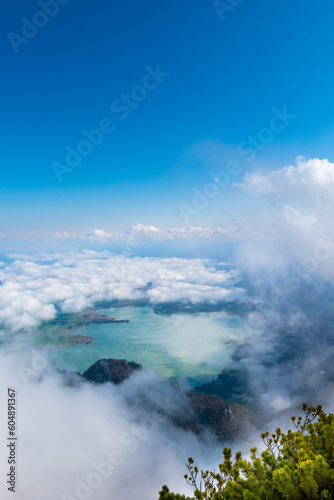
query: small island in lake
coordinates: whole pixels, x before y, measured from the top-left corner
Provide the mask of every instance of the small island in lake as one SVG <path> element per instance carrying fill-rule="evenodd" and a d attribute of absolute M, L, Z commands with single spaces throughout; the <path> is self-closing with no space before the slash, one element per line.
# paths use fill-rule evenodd
<path fill-rule="evenodd" d="M 89 310 L 89 311 L 80 315 L 82 317 L 75 324 L 69 325 L 66 329 L 66 331 L 72 330 L 79 327 L 95 324 L 121 323 L 129 323 L 129 320 L 127 319 L 118 320 L 112 317 L 106 315 L 102 315 L 98 313 L 94 310 Z"/>
<path fill-rule="evenodd" d="M 80 335 L 73 333 L 79 328 L 85 326 L 96 324 L 125 323 L 129 323 L 129 319 L 124 319 L 118 320 L 109 316 L 97 313 L 95 309 L 90 309 L 80 313 L 61 313 L 54 319 L 43 324 L 39 329 L 42 335 L 39 341 L 41 346 L 51 344 L 51 345 L 63 348 L 74 346 L 80 344 L 90 344 L 95 339 L 90 336 Z"/>

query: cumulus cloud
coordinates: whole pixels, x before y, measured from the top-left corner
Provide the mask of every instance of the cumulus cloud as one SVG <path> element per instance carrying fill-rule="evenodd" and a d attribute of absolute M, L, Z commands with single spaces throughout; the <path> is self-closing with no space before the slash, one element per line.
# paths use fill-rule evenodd
<path fill-rule="evenodd" d="M 121 255 L 116 256 L 109 253 L 88 250 L 81 252 L 70 252 L 58 254 L 42 254 L 31 257 L 17 254 L 11 255 L 12 261 L 0 268 L 0 322 L 7 329 L 14 331 L 38 326 L 42 321 L 53 319 L 57 313 L 56 305 L 65 313 L 81 311 L 99 301 L 122 299 L 145 299 L 152 303 L 186 300 L 194 303 L 201 302 L 215 302 L 232 299 L 239 291 L 231 288 L 231 283 L 237 275 L 236 271 L 217 270 L 208 260 L 173 258 L 132 258 Z"/>
<path fill-rule="evenodd" d="M 277 170 L 251 173 L 246 174 L 244 181 L 240 186 L 245 191 L 251 194 L 268 196 L 273 201 L 285 202 L 293 206 L 296 204 L 312 210 L 334 207 L 334 163 L 330 163 L 327 159 L 311 159 L 307 160 L 298 156 L 295 166 L 291 165 Z"/>
<path fill-rule="evenodd" d="M 249 243 L 261 253 L 264 247 L 266 253 L 269 266 L 275 267 L 275 261 L 280 262 L 283 256 L 286 263 L 294 259 L 302 263 L 311 263 L 311 267 L 328 277 L 334 278 L 333 267 L 331 263 L 333 252 L 331 242 L 333 238 L 332 224 L 334 213 L 334 163 L 330 163 L 327 159 L 306 159 L 298 157 L 296 164 L 275 170 L 250 173 L 246 175 L 243 183 L 239 185 L 240 189 L 256 199 L 263 197 L 268 201 L 269 205 L 261 204 L 262 210 L 258 215 L 257 222 L 261 236 L 255 238 L 250 242 L 245 240 L 244 248 L 249 247 Z M 245 251 L 245 257 L 249 256 L 253 252 Z M 271 254 L 276 258 L 270 258 Z"/>

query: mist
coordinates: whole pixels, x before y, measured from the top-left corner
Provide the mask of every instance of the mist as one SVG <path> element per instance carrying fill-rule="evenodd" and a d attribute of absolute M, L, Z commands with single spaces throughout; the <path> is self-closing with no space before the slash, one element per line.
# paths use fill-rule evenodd
<path fill-rule="evenodd" d="M 95 499 L 104 500 L 130 498 L 155 500 L 161 486 L 167 482 L 180 491 L 187 491 L 182 472 L 188 455 L 194 454 L 207 463 L 215 453 L 219 456 L 219 449 L 208 434 L 204 445 L 193 434 L 176 428 L 162 411 L 188 411 L 182 393 L 186 388 L 176 391 L 162 378 L 152 372 L 146 371 L 133 375 L 119 386 L 108 384 L 100 386 L 72 378 L 69 385 L 68 379 L 44 364 L 42 370 L 37 369 L 43 365 L 22 352 L 5 357 L 1 354 L 0 373 L 2 398 L 6 398 L 8 384 L 16 390 L 17 399 L 18 471 L 17 482 L 20 500 L 42 500 L 47 497 L 52 500 Z M 8 469 L 5 443 L 1 442 L 1 472 Z M 6 491 L 6 485 L 2 484 L 1 498 L 11 498 L 11 492 Z M 3 429 L 5 422 L 2 414 L 1 423 Z"/>
<path fill-rule="evenodd" d="M 305 160 L 299 157 L 295 165 L 272 171 L 260 171 L 246 175 L 244 183 L 237 187 L 263 203 L 257 224 L 261 229 L 260 234 L 254 235 L 241 243 L 236 251 L 234 264 L 244 278 L 243 284 L 256 305 L 256 311 L 249 314 L 248 324 L 259 331 L 260 335 L 254 343 L 250 337 L 238 346 L 234 354 L 235 364 L 245 370 L 249 378 L 248 397 L 265 408 L 283 409 L 306 401 L 310 404 L 322 404 L 332 410 L 333 392 L 332 384 L 334 373 L 333 368 L 334 330 L 333 325 L 334 271 L 332 233 L 334 183 L 333 165 L 326 160 Z"/>

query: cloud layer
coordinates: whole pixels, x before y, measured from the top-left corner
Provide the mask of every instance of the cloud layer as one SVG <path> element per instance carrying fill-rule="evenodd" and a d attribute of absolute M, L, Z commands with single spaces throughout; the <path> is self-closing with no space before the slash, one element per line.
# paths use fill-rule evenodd
<path fill-rule="evenodd" d="M 239 240 L 240 236 L 234 227 L 230 226 L 226 227 L 205 227 L 195 226 L 160 229 L 152 225 L 148 226 L 142 224 L 138 224 L 129 227 L 122 232 L 107 232 L 102 229 L 95 229 L 91 232 L 85 234 L 71 233 L 64 232 L 60 233 L 56 232 L 53 236 L 54 239 L 80 239 L 95 243 L 119 243 L 123 242 L 134 243 L 139 243 L 147 241 L 157 242 L 166 241 L 204 239 L 232 240 Z"/>
<path fill-rule="evenodd" d="M 56 305 L 64 312 L 79 312 L 99 301 L 121 299 L 145 299 L 153 303 L 187 300 L 194 303 L 203 302 L 214 302 L 232 299 L 231 281 L 238 274 L 234 271 L 217 270 L 208 260 L 172 258 L 167 259 L 115 256 L 106 252 L 87 251 L 80 252 L 70 252 L 52 255 L 44 254 L 32 257 L 21 255 L 12 255 L 13 261 L 0 266 L 0 322 L 7 329 L 14 331 L 38 326 L 42 321 L 53 319 L 56 315 Z"/>

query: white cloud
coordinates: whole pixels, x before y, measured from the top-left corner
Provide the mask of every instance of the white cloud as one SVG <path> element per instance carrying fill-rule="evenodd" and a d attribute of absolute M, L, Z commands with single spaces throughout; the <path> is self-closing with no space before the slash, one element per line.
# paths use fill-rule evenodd
<path fill-rule="evenodd" d="M 288 166 L 277 170 L 260 173 L 255 172 L 245 176 L 245 180 L 241 187 L 246 191 L 255 195 L 259 194 L 282 200 L 297 200 L 297 202 L 329 204 L 333 208 L 334 182 L 334 164 L 325 159 L 312 159 L 306 160 L 301 157 L 297 158 L 296 166 Z"/>
<path fill-rule="evenodd" d="M 170 281 L 165 280 L 153 289 L 148 291 L 148 296 L 153 303 L 178 301 L 183 300 L 185 297 L 192 302 L 195 303 L 201 302 L 205 296 L 212 302 L 218 302 L 225 299 L 230 295 L 230 291 L 227 289 L 205 285 L 181 282 L 176 282 L 172 287 Z"/>
<path fill-rule="evenodd" d="M 231 226 L 225 227 L 204 227 L 196 226 L 160 229 L 152 225 L 148 226 L 142 224 L 138 224 L 129 227 L 122 232 L 107 232 L 102 229 L 95 229 L 90 233 L 78 235 L 77 233 L 69 234 L 65 232 L 61 233 L 54 233 L 53 239 L 77 238 L 99 243 L 104 242 L 121 242 L 138 243 L 144 241 L 154 241 L 152 242 L 179 240 L 206 239 L 233 240 L 240 239 L 237 229 Z"/>
<path fill-rule="evenodd" d="M 308 274 L 308 266 L 327 278 L 334 279 L 333 252 L 329 245 L 323 245 L 322 241 L 333 241 L 334 195 L 334 163 L 330 163 L 327 159 L 312 159 L 306 160 L 298 157 L 295 166 L 290 166 L 271 171 L 254 172 L 245 176 L 244 183 L 238 186 L 256 199 L 260 196 L 265 197 L 271 206 L 266 205 L 262 202 L 257 213 L 256 222 L 260 236 L 253 238 L 251 245 L 245 240 L 245 259 L 253 255 L 253 260 L 257 267 L 268 261 L 268 268 L 277 269 L 276 262 L 289 262 L 297 260 Z M 261 252 L 268 256 L 259 258 Z M 253 227 L 251 219 L 248 227 Z"/>
<path fill-rule="evenodd" d="M 74 252 L 36 255 L 28 261 L 28 256 L 12 255 L 14 261 L 0 268 L 0 321 L 6 329 L 14 331 L 38 326 L 44 320 L 53 319 L 56 315 L 56 305 L 59 305 L 63 312 L 78 312 L 102 300 L 127 299 L 146 299 L 152 303 L 171 301 L 188 300 L 192 302 L 214 302 L 233 298 L 233 293 L 230 289 L 232 280 L 237 272 L 218 270 L 205 260 L 197 259 L 167 258 L 169 259 L 115 256 L 107 252 L 98 252 L 87 250 L 82 252 Z M 150 283 L 152 288 L 144 288 Z"/>

